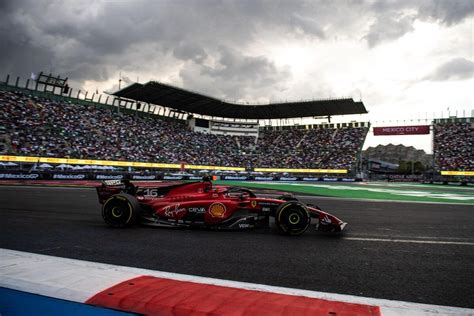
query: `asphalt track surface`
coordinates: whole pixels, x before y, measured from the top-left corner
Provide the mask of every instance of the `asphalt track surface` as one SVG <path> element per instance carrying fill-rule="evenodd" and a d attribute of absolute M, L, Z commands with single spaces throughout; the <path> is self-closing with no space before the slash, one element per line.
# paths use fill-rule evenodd
<path fill-rule="evenodd" d="M 223 232 L 138 226 L 125 229 L 111 229 L 103 223 L 94 188 L 50 188 L 1 186 L 0 191 L 0 247 L 10 249 L 97 262 L 232 280 L 319 291 L 432 304 L 474 308 L 474 210 L 472 205 L 444 205 L 440 204 L 372 202 L 315 197 L 301 197 L 303 201 L 316 204 L 349 223 L 346 233 L 338 237 L 321 235 L 316 232 L 308 232 L 302 236 L 292 237 L 279 235 L 273 228 L 234 232 Z"/>

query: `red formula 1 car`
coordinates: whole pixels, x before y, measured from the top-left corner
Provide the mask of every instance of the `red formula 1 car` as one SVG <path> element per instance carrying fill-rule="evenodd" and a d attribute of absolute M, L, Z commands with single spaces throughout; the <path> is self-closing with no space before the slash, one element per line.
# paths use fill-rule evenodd
<path fill-rule="evenodd" d="M 103 182 L 102 186 L 96 188 L 102 208 L 102 215 L 105 222 L 112 227 L 125 227 L 138 222 L 149 225 L 160 226 L 200 227 L 224 230 L 244 229 L 261 226 L 268 226 L 270 217 L 274 217 L 276 225 L 282 233 L 290 235 L 301 235 L 309 228 L 312 220 L 315 225 L 316 230 L 326 232 L 341 232 L 347 224 L 336 217 L 321 210 L 317 206 L 303 204 L 291 195 L 286 195 L 279 198 L 259 198 L 250 190 L 243 188 L 219 186 L 213 186 L 212 182 L 206 179 L 201 182 L 184 183 L 155 187 L 137 187 L 127 180 L 123 181 L 114 180 Z"/>

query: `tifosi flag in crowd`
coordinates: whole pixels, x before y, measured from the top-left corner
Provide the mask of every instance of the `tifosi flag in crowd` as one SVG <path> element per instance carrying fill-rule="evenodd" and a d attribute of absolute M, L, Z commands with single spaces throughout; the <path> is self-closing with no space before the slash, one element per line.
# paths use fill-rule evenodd
<path fill-rule="evenodd" d="M 375 136 L 379 136 L 384 135 L 384 136 L 391 135 L 414 135 L 429 134 L 430 132 L 430 126 L 428 125 L 418 125 L 416 126 L 403 126 L 381 127 L 374 127 L 374 134 Z"/>

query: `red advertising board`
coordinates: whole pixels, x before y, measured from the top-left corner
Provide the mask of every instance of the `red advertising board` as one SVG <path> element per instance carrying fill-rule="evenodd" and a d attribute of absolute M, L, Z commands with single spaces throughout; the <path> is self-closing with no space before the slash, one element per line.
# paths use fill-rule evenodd
<path fill-rule="evenodd" d="M 375 136 L 388 135 L 414 135 L 429 134 L 430 132 L 430 126 L 428 125 L 419 125 L 415 126 L 403 126 L 381 127 L 374 127 L 374 134 Z"/>

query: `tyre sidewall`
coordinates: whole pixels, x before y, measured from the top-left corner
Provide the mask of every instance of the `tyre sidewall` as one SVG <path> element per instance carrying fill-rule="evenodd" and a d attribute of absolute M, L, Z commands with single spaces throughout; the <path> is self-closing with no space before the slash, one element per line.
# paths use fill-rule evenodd
<path fill-rule="evenodd" d="M 135 222 L 136 218 L 136 211 L 132 202 L 125 194 L 119 194 L 111 197 L 103 204 L 102 211 L 102 216 L 104 220 L 109 226 L 119 228 L 129 226 Z"/>
<path fill-rule="evenodd" d="M 310 224 L 310 217 L 305 206 L 298 202 L 293 201 L 289 201 L 280 205 L 275 214 L 275 221 L 279 230 L 283 233 L 289 235 L 300 235 L 304 233 L 308 228 Z"/>

